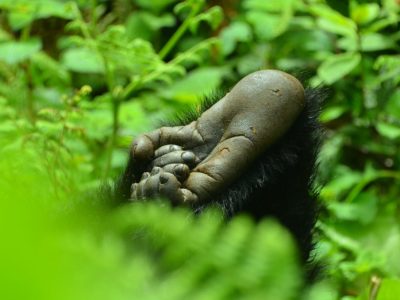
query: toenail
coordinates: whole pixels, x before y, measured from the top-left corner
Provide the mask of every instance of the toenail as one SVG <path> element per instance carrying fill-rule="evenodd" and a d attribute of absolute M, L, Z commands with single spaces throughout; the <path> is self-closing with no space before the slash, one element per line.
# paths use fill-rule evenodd
<path fill-rule="evenodd" d="M 194 161 L 195 157 L 195 155 L 191 152 L 183 152 L 181 158 L 182 156 L 183 161 L 186 162 L 190 162 Z"/>

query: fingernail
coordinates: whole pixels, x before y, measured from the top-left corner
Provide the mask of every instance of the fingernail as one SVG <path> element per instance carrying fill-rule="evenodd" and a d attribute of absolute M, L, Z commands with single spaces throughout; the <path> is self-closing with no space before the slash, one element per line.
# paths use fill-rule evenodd
<path fill-rule="evenodd" d="M 187 151 L 188 152 L 183 152 L 181 158 L 182 156 L 183 161 L 186 162 L 191 162 L 195 160 L 195 156 L 194 153 Z"/>

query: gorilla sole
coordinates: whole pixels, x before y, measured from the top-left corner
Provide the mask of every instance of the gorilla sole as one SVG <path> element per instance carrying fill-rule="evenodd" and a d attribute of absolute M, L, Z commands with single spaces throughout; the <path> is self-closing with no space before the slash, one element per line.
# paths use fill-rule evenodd
<path fill-rule="evenodd" d="M 308 259 L 312 246 L 312 233 L 315 223 L 317 210 L 316 193 L 313 188 L 316 158 L 319 149 L 321 133 L 318 117 L 322 98 L 319 91 L 304 89 L 301 83 L 294 77 L 284 72 L 273 70 L 262 70 L 246 76 L 235 85 L 230 92 L 217 101 L 209 101 L 199 114 L 191 114 L 177 126 L 162 127 L 156 130 L 139 136 L 133 143 L 127 168 L 115 187 L 114 197 L 120 201 L 134 201 L 161 196 L 179 205 L 189 205 L 196 213 L 211 205 L 218 205 L 228 217 L 240 212 L 245 212 L 258 219 L 267 216 L 275 217 L 294 234 L 301 250 L 304 260 Z"/>

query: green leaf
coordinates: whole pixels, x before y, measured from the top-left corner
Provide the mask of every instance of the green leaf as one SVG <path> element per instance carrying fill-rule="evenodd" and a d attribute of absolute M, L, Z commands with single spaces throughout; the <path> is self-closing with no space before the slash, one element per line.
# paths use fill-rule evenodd
<path fill-rule="evenodd" d="M 325 108 L 321 114 L 320 119 L 323 122 L 329 122 L 334 120 L 340 117 L 345 113 L 346 113 L 348 109 L 346 107 L 342 106 L 332 106 L 334 107 L 329 107 Z"/>
<path fill-rule="evenodd" d="M 368 224 L 372 222 L 376 216 L 377 212 L 377 207 L 378 201 L 377 197 L 374 193 L 370 192 L 363 192 L 351 203 L 334 202 L 329 205 L 329 210 L 338 218 L 342 220 L 354 221 L 358 221 L 362 224 Z"/>
<path fill-rule="evenodd" d="M 217 6 L 213 6 L 213 7 L 193 18 L 192 22 L 190 24 L 190 29 L 193 33 L 197 31 L 199 24 L 203 21 L 207 22 L 211 27 L 211 28 L 215 30 L 221 23 L 223 19 L 223 12 L 221 7 Z"/>
<path fill-rule="evenodd" d="M 38 39 L 29 39 L 31 40 L 18 42 L 14 41 L 7 42 L 0 44 L 0 59 L 10 64 L 16 64 L 26 59 L 28 59 L 34 54 L 40 51 L 42 47 L 41 41 Z"/>
<path fill-rule="evenodd" d="M 293 17 L 295 1 L 291 0 L 275 1 L 251 0 L 246 0 L 243 5 L 246 9 L 245 16 L 246 20 L 254 27 L 256 36 L 263 40 L 270 40 L 280 35 L 286 31 Z"/>
<path fill-rule="evenodd" d="M 342 15 L 338 12 L 325 5 L 318 4 L 310 6 L 310 12 L 319 18 L 317 20 L 319 27 L 329 32 L 341 35 L 347 36 L 351 36 L 356 37 L 356 25 L 353 20 L 349 19 Z"/>
<path fill-rule="evenodd" d="M 142 104 L 136 101 L 129 101 L 131 102 L 126 102 L 122 104 L 120 108 L 119 119 L 120 123 L 125 130 L 130 136 L 131 138 L 132 134 L 137 134 L 144 131 L 151 129 L 151 123 L 152 119 L 150 118 L 148 113 L 143 109 Z"/>
<path fill-rule="evenodd" d="M 356 23 L 360 24 L 364 24 L 372 21 L 378 17 L 380 10 L 380 8 L 378 4 L 374 3 L 367 3 L 369 4 L 355 5 L 353 6 L 350 13 L 352 18 Z"/>
<path fill-rule="evenodd" d="M 306 299 L 309 300 L 335 300 L 339 299 L 338 292 L 334 287 L 333 285 L 330 285 L 328 281 L 320 281 L 309 288 L 311 289 L 307 292 L 307 296 Z M 349 299 L 343 298 L 340 299 L 343 300 L 353 300 L 353 298 Z"/>
<path fill-rule="evenodd" d="M 397 24 L 398 22 L 397 18 L 385 18 L 381 19 L 378 19 L 373 22 L 369 25 L 367 26 L 366 30 L 369 32 L 377 32 L 382 30 L 389 26 L 391 26 Z"/>
<path fill-rule="evenodd" d="M 377 33 L 362 33 L 360 38 L 361 40 L 361 50 L 365 52 L 382 51 L 380 50 L 395 49 L 396 47 L 396 43 L 392 37 Z M 359 48 L 359 43 L 356 39 L 352 37 L 347 36 L 338 40 L 338 46 L 342 49 L 349 51 L 357 51 Z"/>
<path fill-rule="evenodd" d="M 400 120 L 400 91 L 398 88 L 389 98 L 389 99 L 386 104 L 385 109 L 385 113 L 391 117 Z"/>
<path fill-rule="evenodd" d="M 362 51 L 377 51 L 391 49 L 395 49 L 397 46 L 394 40 L 389 36 L 377 33 L 366 33 L 361 35 L 361 47 Z"/>
<path fill-rule="evenodd" d="M 163 11 L 165 7 L 170 5 L 170 4 L 179 1 L 177 0 L 154 0 L 150 1 L 146 0 L 136 0 L 135 3 L 136 4 L 141 7 L 152 11 L 157 12 Z"/>
<path fill-rule="evenodd" d="M 36 53 L 32 58 L 32 64 L 33 70 L 37 70 L 36 74 L 36 80 L 42 79 L 43 80 L 48 80 L 52 85 L 56 85 L 59 83 L 66 84 L 70 84 L 70 75 L 66 68 L 57 61 L 42 51 L 43 52 Z"/>
<path fill-rule="evenodd" d="M 103 74 L 105 71 L 103 63 L 101 57 L 94 51 L 87 48 L 72 48 L 74 49 L 69 49 L 63 53 L 62 60 L 61 60 L 64 66 L 71 71 L 82 73 L 94 73 Z"/>
<path fill-rule="evenodd" d="M 267 13 L 256 11 L 251 11 L 246 14 L 246 19 L 254 28 L 255 33 L 260 39 L 265 40 L 270 40 L 280 35 L 288 27 L 288 22 L 283 22 L 280 16 L 272 15 Z"/>
<path fill-rule="evenodd" d="M 378 122 L 376 125 L 376 128 L 380 135 L 381 135 L 389 139 L 396 139 L 400 137 L 400 127 L 396 125 L 394 125 L 387 123 L 382 122 Z"/>
<path fill-rule="evenodd" d="M 142 38 L 146 40 L 152 40 L 153 36 L 158 33 L 161 28 L 174 26 L 176 22 L 172 14 L 164 14 L 160 16 L 155 15 L 145 11 L 134 11 L 127 19 L 126 24 L 126 29 L 127 37 L 131 39 L 138 38 Z"/>
<path fill-rule="evenodd" d="M 377 300 L 391 300 L 400 299 L 400 279 L 394 278 L 386 278 L 382 280 L 378 293 Z"/>
<path fill-rule="evenodd" d="M 74 18 L 75 16 L 73 5 L 73 3 L 71 2 L 62 3 L 62 1 L 46 0 L 42 0 L 40 5 L 39 8 L 38 14 L 38 18 L 44 18 L 55 17 L 69 20 Z"/>
<path fill-rule="evenodd" d="M 400 81 L 400 55 L 382 55 L 377 58 L 377 59 L 374 65 L 374 69 L 379 69 L 379 79 L 381 82 L 388 81 L 392 81 L 396 86 Z"/>
<path fill-rule="evenodd" d="M 357 67 L 361 60 L 361 55 L 358 53 L 343 53 L 345 54 L 340 54 L 332 56 L 322 63 L 318 69 L 318 75 L 322 80 L 328 84 L 331 84 L 342 78 L 349 73 L 356 67 Z"/>
<path fill-rule="evenodd" d="M 254 0 L 245 0 L 247 1 L 243 1 L 243 5 L 246 9 L 255 10 L 260 10 L 270 12 L 275 12 L 279 13 L 286 9 L 290 6 L 294 5 L 296 1 L 294 0 L 284 0 L 276 1 Z"/>
<path fill-rule="evenodd" d="M 346 166 L 338 166 L 335 170 L 334 178 L 321 189 L 321 195 L 324 199 L 329 200 L 337 200 L 343 193 L 347 191 L 358 183 L 363 178 L 361 173 L 351 169 Z M 331 147 L 338 147 L 338 145 L 334 145 Z"/>
<path fill-rule="evenodd" d="M 63 3 L 62 1 L 52 0 L 21 0 L 17 1 L 11 0 L 2 0 L 0 4 L 0 8 L 3 8 L 9 10 L 9 14 L 8 16 L 10 25 L 13 30 L 17 30 L 22 28 L 26 26 L 34 20 L 47 18 L 54 17 L 65 19 L 71 19 L 74 17 L 74 13 L 73 9 L 72 2 Z"/>
<path fill-rule="evenodd" d="M 3 42 L 11 40 L 12 38 L 11 34 L 9 33 L 4 29 L 0 28 L 0 42 Z"/>
<path fill-rule="evenodd" d="M 191 72 L 187 75 L 181 80 L 162 90 L 162 95 L 169 98 L 174 98 L 182 102 L 194 104 L 194 103 L 198 103 L 199 97 L 201 97 L 216 90 L 220 84 L 223 73 L 223 70 L 218 68 L 204 67 L 198 69 Z"/>
<path fill-rule="evenodd" d="M 294 7 L 294 2 L 290 0 L 281 1 L 277 2 L 271 1 L 249 0 L 244 3 L 244 7 L 246 7 L 247 11 L 245 15 L 246 20 L 254 27 L 255 33 L 261 40 L 270 40 L 280 35 L 286 31 L 293 17 Z"/>
<path fill-rule="evenodd" d="M 246 42 L 251 40 L 251 28 L 247 23 L 243 22 L 232 22 L 229 26 L 224 28 L 221 33 L 221 38 L 222 42 L 221 44 L 222 50 L 224 55 L 228 55 L 233 52 L 238 42 Z"/>

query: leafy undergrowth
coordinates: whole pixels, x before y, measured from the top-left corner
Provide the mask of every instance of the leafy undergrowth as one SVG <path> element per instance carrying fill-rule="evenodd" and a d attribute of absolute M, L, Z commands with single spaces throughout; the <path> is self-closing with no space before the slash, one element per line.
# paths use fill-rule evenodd
<path fill-rule="evenodd" d="M 302 271 L 298 264 L 296 250 L 289 234 L 272 220 L 266 220 L 256 225 L 249 217 L 239 216 L 226 223 L 219 212 L 211 210 L 196 218 L 186 209 L 173 209 L 163 201 L 133 204 L 113 209 L 95 198 L 95 194 L 86 196 L 54 192 L 48 174 L 35 167 L 29 162 L 40 158 L 27 146 L 24 151 L 3 150 L 0 159 L 0 188 L 2 195 L 0 206 L 3 216 L 0 220 L 1 243 L 0 254 L 1 265 L 0 299 L 253 299 L 335 299 L 328 285 L 320 283 L 313 286 L 305 285 Z"/>

